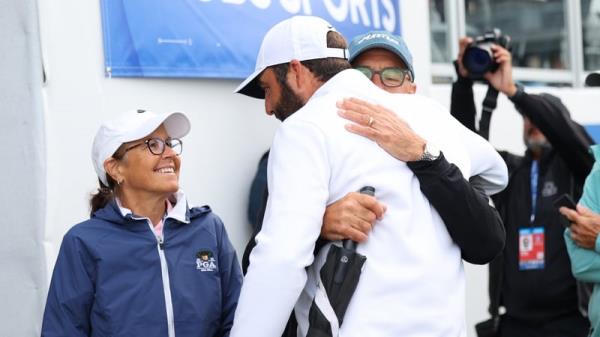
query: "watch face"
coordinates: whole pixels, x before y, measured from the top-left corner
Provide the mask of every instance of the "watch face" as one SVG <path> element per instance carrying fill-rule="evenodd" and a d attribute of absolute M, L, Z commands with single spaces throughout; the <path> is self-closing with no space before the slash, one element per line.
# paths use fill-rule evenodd
<path fill-rule="evenodd" d="M 426 147 L 426 149 L 434 158 L 435 159 L 440 156 L 440 151 L 438 147 L 431 143 L 428 143 Z"/>
<path fill-rule="evenodd" d="M 431 161 L 435 160 L 439 157 L 440 153 L 440 151 L 435 145 L 428 142 L 425 147 L 421 160 Z"/>

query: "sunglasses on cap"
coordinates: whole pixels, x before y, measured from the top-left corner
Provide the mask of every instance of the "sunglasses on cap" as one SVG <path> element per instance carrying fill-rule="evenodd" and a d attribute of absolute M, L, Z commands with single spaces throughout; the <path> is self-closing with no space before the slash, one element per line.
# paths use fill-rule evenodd
<path fill-rule="evenodd" d="M 374 74 L 379 74 L 379 75 L 384 86 L 391 87 L 398 87 L 404 83 L 404 79 L 408 77 L 409 81 L 412 81 L 409 69 L 404 69 L 397 67 L 390 67 L 377 71 L 365 66 L 359 66 L 354 68 L 361 72 L 368 78 L 372 81 Z"/>

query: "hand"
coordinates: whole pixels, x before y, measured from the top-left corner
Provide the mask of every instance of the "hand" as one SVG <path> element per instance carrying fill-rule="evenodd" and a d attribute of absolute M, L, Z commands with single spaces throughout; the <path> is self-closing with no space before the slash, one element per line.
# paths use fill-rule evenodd
<path fill-rule="evenodd" d="M 578 205 L 576 211 L 562 206 L 559 210 L 561 214 L 565 215 L 572 223 L 570 227 L 571 237 L 577 245 L 583 248 L 594 250 L 597 237 L 600 232 L 600 215 L 599 215 L 580 205 Z"/>
<path fill-rule="evenodd" d="M 460 39 L 459 40 L 459 52 L 457 57 L 458 71 L 460 76 L 463 77 L 468 77 L 469 73 L 462 62 L 462 57 L 463 59 L 464 52 L 467 47 L 473 40 L 472 38 L 468 37 L 464 37 Z"/>
<path fill-rule="evenodd" d="M 489 82 L 492 87 L 509 97 L 511 97 L 516 93 L 517 89 L 512 76 L 512 54 L 506 49 L 497 45 L 492 45 L 491 48 L 495 61 L 499 64 L 499 68 L 494 72 L 488 72 L 484 74 L 484 78 Z"/>
<path fill-rule="evenodd" d="M 366 240 L 376 220 L 382 218 L 385 211 L 385 206 L 377 201 L 374 197 L 356 192 L 351 192 L 341 199 L 330 205 L 326 209 L 323 220 L 323 225 L 321 231 L 321 236 L 328 240 L 333 241 L 344 239 L 350 239 L 357 242 L 362 242 Z"/>
<path fill-rule="evenodd" d="M 369 103 L 356 98 L 346 98 L 337 103 L 338 111 L 338 115 L 355 123 L 346 124 L 346 129 L 351 132 L 370 139 L 375 142 L 388 153 L 397 159 L 405 162 L 419 160 L 424 152 L 425 140 L 419 136 L 401 119 L 392 111 L 381 106 Z"/>

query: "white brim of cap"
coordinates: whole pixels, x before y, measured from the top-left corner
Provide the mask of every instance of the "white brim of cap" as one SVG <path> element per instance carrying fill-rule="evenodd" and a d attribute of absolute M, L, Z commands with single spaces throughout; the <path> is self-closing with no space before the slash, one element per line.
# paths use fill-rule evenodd
<path fill-rule="evenodd" d="M 117 138 L 119 138 L 120 143 L 110 155 L 112 155 L 122 144 L 144 138 L 160 127 L 160 125 L 164 124 L 168 136 L 172 138 L 181 138 L 188 134 L 191 128 L 191 124 L 186 115 L 180 112 L 171 112 L 173 113 L 157 114 L 152 118 L 147 120 L 140 124 L 138 128 L 127 134 Z"/>
<path fill-rule="evenodd" d="M 191 128 L 191 124 L 189 120 L 186 115 L 180 112 L 173 112 L 168 115 L 161 124 L 164 123 L 167 132 L 170 137 L 175 138 L 181 138 L 185 136 L 190 132 Z"/>
<path fill-rule="evenodd" d="M 258 78 L 262 72 L 267 68 L 265 66 L 264 68 L 260 68 L 256 70 L 250 75 L 236 88 L 234 92 L 242 94 L 248 96 L 260 99 L 265 99 L 264 91 L 260 87 L 258 83 Z"/>

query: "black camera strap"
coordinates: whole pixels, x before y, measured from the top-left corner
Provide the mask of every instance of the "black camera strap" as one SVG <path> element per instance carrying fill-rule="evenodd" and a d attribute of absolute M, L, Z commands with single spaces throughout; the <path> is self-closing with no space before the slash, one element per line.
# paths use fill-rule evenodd
<path fill-rule="evenodd" d="M 485 98 L 483 102 L 481 118 L 480 118 L 478 131 L 480 135 L 487 140 L 489 140 L 489 129 L 492 113 L 496 109 L 497 105 L 497 99 L 499 92 L 493 87 L 489 84 Z"/>

